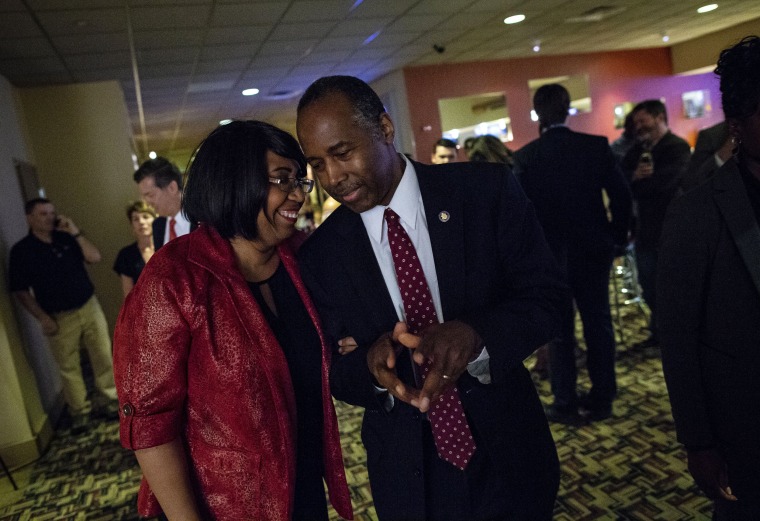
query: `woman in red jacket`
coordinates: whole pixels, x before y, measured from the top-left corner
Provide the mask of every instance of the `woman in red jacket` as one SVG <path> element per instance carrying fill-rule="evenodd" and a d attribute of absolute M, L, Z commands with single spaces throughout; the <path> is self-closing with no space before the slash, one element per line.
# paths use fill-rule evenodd
<path fill-rule="evenodd" d="M 198 148 L 189 170 L 182 208 L 191 222 L 200 224 L 196 230 L 167 244 L 154 255 L 126 300 L 116 326 L 114 364 L 121 411 L 121 443 L 134 451 L 145 476 L 138 497 L 138 511 L 146 517 L 163 511 L 169 520 L 328 520 L 323 480 L 327 483 L 331 502 L 341 517 L 353 518 L 342 462 L 336 416 L 329 393 L 328 374 L 330 351 L 314 308 L 302 282 L 288 240 L 292 237 L 298 212 L 314 181 L 305 178 L 305 161 L 295 138 L 275 127 L 258 121 L 237 121 L 215 129 Z"/>

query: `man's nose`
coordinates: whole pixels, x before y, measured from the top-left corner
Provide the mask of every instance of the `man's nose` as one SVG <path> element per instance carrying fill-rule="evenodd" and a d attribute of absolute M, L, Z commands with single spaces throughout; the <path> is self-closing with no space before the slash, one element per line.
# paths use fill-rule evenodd
<path fill-rule="evenodd" d="M 329 160 L 325 162 L 322 174 L 320 177 L 320 182 L 324 185 L 331 187 L 337 186 L 346 176 L 343 168 L 337 161 Z"/>

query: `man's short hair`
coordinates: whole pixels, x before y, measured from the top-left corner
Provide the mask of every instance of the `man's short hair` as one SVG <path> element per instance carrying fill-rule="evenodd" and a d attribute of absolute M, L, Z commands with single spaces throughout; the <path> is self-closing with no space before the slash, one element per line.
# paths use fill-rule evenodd
<path fill-rule="evenodd" d="M 155 185 L 159 188 L 166 188 L 172 181 L 176 181 L 179 191 L 183 189 L 182 175 L 177 166 L 165 158 L 159 156 L 154 159 L 150 159 L 143 162 L 133 176 L 135 182 L 139 183 L 144 179 L 148 177 L 153 178 Z"/>
<path fill-rule="evenodd" d="M 257 219 L 262 208 L 266 203 L 269 191 L 273 185 L 269 181 L 269 172 L 266 154 L 269 150 L 282 157 L 293 160 L 297 166 L 296 177 L 306 176 L 306 160 L 296 139 L 286 132 L 270 124 L 252 120 L 248 121 L 235 121 L 218 127 L 197 147 L 187 173 L 188 177 L 182 201 L 182 208 L 189 221 L 205 224 L 213 228 L 225 239 L 239 237 L 250 240 L 258 237 Z"/>
<path fill-rule="evenodd" d="M 733 47 L 723 50 L 720 54 L 715 72 L 720 78 L 720 87 L 725 118 L 744 119 L 753 116 L 760 106 L 760 36 L 747 36 Z"/>
<path fill-rule="evenodd" d="M 44 204 L 52 204 L 49 199 L 45 198 L 38 197 L 27 201 L 25 204 L 25 211 L 26 215 L 31 215 L 37 205 Z"/>
<path fill-rule="evenodd" d="M 533 101 L 533 105 L 541 123 L 548 125 L 564 123 L 567 117 L 570 106 L 570 95 L 565 87 L 556 83 L 544 85 L 538 88 L 534 94 Z"/>
<path fill-rule="evenodd" d="M 457 145 L 455 141 L 445 138 L 441 138 L 434 143 L 433 150 L 434 155 L 438 147 L 451 148 L 456 149 Z"/>
<path fill-rule="evenodd" d="M 380 117 L 386 111 L 380 98 L 370 86 L 360 79 L 350 76 L 327 76 L 317 80 L 308 87 L 298 104 L 297 111 L 298 115 L 304 109 L 315 102 L 333 94 L 340 94 L 346 97 L 354 109 L 354 122 L 359 126 L 373 133 L 381 134 Z"/>
<path fill-rule="evenodd" d="M 632 110 L 631 113 L 635 115 L 638 111 L 644 110 L 653 117 L 656 117 L 662 114 L 664 117 L 664 122 L 668 124 L 668 118 L 666 108 L 663 102 L 657 99 L 650 99 L 638 103 Z"/>

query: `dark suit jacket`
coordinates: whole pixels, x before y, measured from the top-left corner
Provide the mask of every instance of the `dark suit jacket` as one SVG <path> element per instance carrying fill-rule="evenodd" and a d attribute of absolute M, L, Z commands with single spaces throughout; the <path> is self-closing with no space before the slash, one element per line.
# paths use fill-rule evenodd
<path fill-rule="evenodd" d="M 621 166 L 626 177 L 631 183 L 631 189 L 637 205 L 637 223 L 635 237 L 637 247 L 652 250 L 658 245 L 667 208 L 679 189 L 681 179 L 691 154 L 690 147 L 686 141 L 668 131 L 651 150 L 654 164 L 654 174 L 648 178 L 633 181 L 633 175 L 643 151 L 642 143 L 638 143 L 631 148 L 624 158 Z"/>
<path fill-rule="evenodd" d="M 723 145 L 728 137 L 728 124 L 724 121 L 710 127 L 701 130 L 698 134 L 695 146 L 682 180 L 681 187 L 685 192 L 699 185 L 709 178 L 719 169 L 715 162 L 714 155 Z"/>
<path fill-rule="evenodd" d="M 535 208 L 550 247 L 558 260 L 568 257 L 590 259 L 596 258 L 606 263 L 612 258 L 613 245 L 624 247 L 627 243 L 632 204 L 629 187 L 611 151 L 606 138 L 575 132 L 566 127 L 555 127 L 544 132 L 540 138 L 530 143 L 515 153 L 514 172 Z M 608 219 L 602 195 L 602 189 L 608 194 L 612 221 Z"/>
<path fill-rule="evenodd" d="M 657 302 L 663 366 L 668 387 L 679 441 L 691 448 L 719 445 L 731 446 L 760 455 L 760 416 L 757 412 L 760 399 L 760 252 L 760 231 L 736 162 L 731 159 L 707 182 L 674 201 L 669 211 L 663 233 L 660 253 Z"/>
<path fill-rule="evenodd" d="M 423 200 L 438 278 L 445 320 L 459 319 L 471 325 L 484 340 L 489 352 L 492 383 L 484 386 L 466 372 L 457 384 L 480 449 L 491 460 L 486 471 L 473 459 L 466 471 L 469 487 L 493 488 L 492 497 L 505 496 L 505 487 L 524 492 L 523 502 L 532 501 L 530 490 L 540 486 L 557 488 L 557 457 L 546 419 L 529 375 L 522 362 L 531 353 L 554 336 L 557 321 L 555 309 L 564 289 L 532 208 L 513 176 L 502 165 L 461 163 L 433 166 L 414 163 Z M 343 357 L 334 350 L 331 373 L 332 392 L 336 398 L 365 408 L 362 436 L 367 451 L 369 475 L 377 512 L 381 519 L 425 519 L 422 435 L 422 419 L 417 410 L 399 401 L 389 413 L 380 404 L 365 358 L 371 344 L 394 326 L 398 319 L 360 216 L 340 206 L 301 247 L 302 272 L 324 322 L 328 336 L 334 341 L 352 334 L 360 348 Z M 451 494 L 467 493 L 460 484 L 451 484 Z M 449 212 L 449 220 L 438 218 L 442 211 Z M 398 371 L 401 378 L 410 383 L 408 375 Z"/>
<path fill-rule="evenodd" d="M 165 234 L 168 218 L 161 216 L 156 218 L 155 218 L 152 224 L 153 233 L 154 251 L 156 251 L 164 245 L 164 240 Z"/>
<path fill-rule="evenodd" d="M 153 233 L 154 251 L 156 251 L 165 244 L 164 241 L 166 228 L 168 221 L 167 217 L 160 216 L 155 219 L 154 220 L 152 225 Z M 199 227 L 196 223 L 190 223 L 190 231 L 193 231 Z"/>

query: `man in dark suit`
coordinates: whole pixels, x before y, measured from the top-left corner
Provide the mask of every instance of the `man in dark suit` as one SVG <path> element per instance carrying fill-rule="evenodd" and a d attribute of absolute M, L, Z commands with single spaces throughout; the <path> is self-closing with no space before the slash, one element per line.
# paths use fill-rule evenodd
<path fill-rule="evenodd" d="M 632 110 L 638 141 L 627 153 L 621 164 L 624 174 L 629 181 L 636 206 L 636 222 L 634 237 L 637 271 L 643 297 L 651 312 L 649 323 L 650 337 L 633 346 L 639 348 L 659 347 L 656 323 L 657 303 L 656 277 L 658 258 L 658 245 L 667 208 L 679 190 L 682 177 L 691 154 L 689 143 L 669 131 L 666 107 L 660 100 L 652 99 L 640 102 Z"/>
<path fill-rule="evenodd" d="M 394 125 L 375 92 L 358 78 L 338 76 L 319 79 L 305 93 L 298 106 L 297 132 L 311 168 L 327 192 L 342 203 L 301 248 L 302 272 L 322 316 L 328 336 L 335 340 L 352 335 L 358 347 L 352 351 L 335 347 L 330 380 L 335 398 L 364 407 L 363 439 L 375 507 L 381 520 L 484 520 L 489 519 L 550 520 L 558 485 L 558 463 L 551 435 L 533 384 L 522 360 L 555 335 L 557 327 L 556 307 L 564 289 L 532 208 L 513 176 L 501 165 L 463 163 L 429 166 L 407 160 L 393 147 Z M 435 310 L 435 323 L 421 331 L 421 345 L 413 353 L 394 341 L 393 329 L 408 313 L 409 294 L 402 295 L 390 249 L 397 232 L 388 235 L 387 207 L 395 212 L 417 255 Z M 426 419 L 438 406 L 437 398 L 457 393 L 477 448 L 463 470 L 444 460 L 445 451 L 437 450 L 433 432 L 439 428 Z M 414 384 L 420 372 L 424 382 L 420 388 Z"/>
<path fill-rule="evenodd" d="M 154 208 L 160 217 L 153 220 L 153 237 L 154 247 L 156 251 L 171 239 L 189 233 L 191 226 L 181 209 L 183 183 L 181 174 L 176 165 L 161 156 L 144 162 L 134 174 L 134 180 L 138 185 L 140 193 L 144 200 Z"/>
<path fill-rule="evenodd" d="M 724 121 L 702 130 L 698 134 L 695 146 L 681 183 L 681 190 L 687 191 L 701 184 L 711 177 L 731 157 L 733 146 L 728 131 L 727 123 Z"/>
<path fill-rule="evenodd" d="M 550 421 L 573 424 L 580 422 L 579 411 L 584 418 L 593 421 L 610 417 L 616 390 L 615 365 L 615 342 L 609 302 L 609 275 L 614 252 L 623 253 L 627 244 L 632 203 L 629 187 L 618 166 L 606 138 L 571 131 L 565 124 L 570 106 L 570 94 L 561 84 L 547 84 L 535 91 L 533 103 L 542 131 L 540 138 L 528 144 L 515 154 L 514 172 L 534 206 L 550 247 L 572 291 L 562 309 L 563 322 L 560 338 L 549 346 L 549 367 L 554 403 L 545 410 Z M 579 399 L 576 389 L 577 375 L 575 360 L 575 309 L 576 305 L 581 316 L 587 349 L 587 366 L 592 385 L 590 392 Z M 608 219 L 602 192 L 607 193 L 612 220 Z"/>
<path fill-rule="evenodd" d="M 730 134 L 737 144 L 737 156 L 729 159 L 710 180 L 675 200 L 669 209 L 662 236 L 658 279 L 659 327 L 661 337 L 663 366 L 679 441 L 686 446 L 689 470 L 698 485 L 715 503 L 717 521 L 758 519 L 760 515 L 760 327 L 760 145 L 760 37 L 748 37 L 732 48 L 721 53 L 715 73 L 719 75 L 724 110 Z"/>

